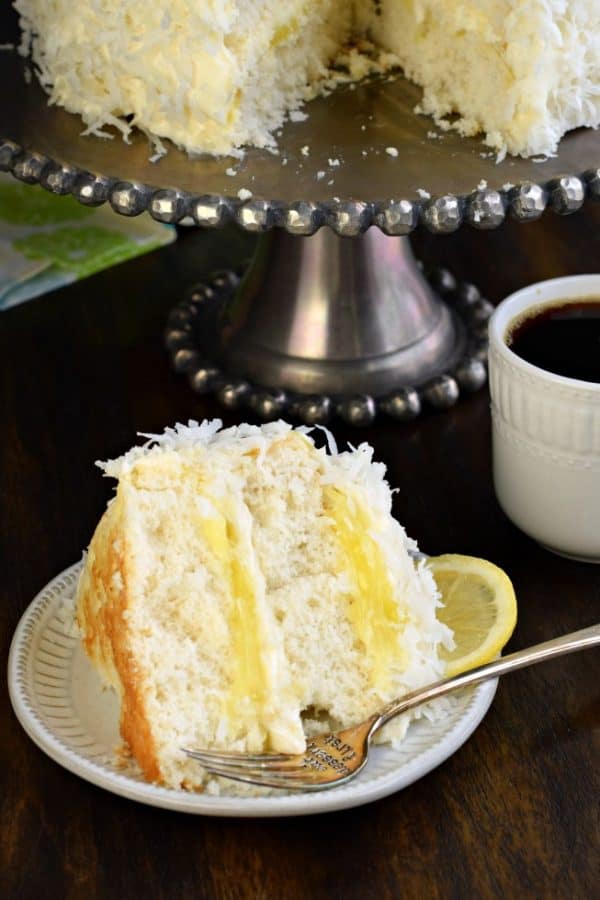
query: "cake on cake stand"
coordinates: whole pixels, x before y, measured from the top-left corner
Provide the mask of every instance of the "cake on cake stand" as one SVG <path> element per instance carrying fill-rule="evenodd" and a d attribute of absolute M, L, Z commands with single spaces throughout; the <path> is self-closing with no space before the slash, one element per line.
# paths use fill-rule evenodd
<path fill-rule="evenodd" d="M 250 149 L 242 159 L 190 158 L 174 148 L 153 164 L 147 140 L 139 134 L 131 144 L 81 136 L 81 119 L 49 105 L 35 78 L 24 78 L 25 63 L 12 53 L 0 53 L 1 80 L 12 89 L 4 94 L 0 132 L 0 169 L 57 194 L 71 194 L 88 206 L 108 202 L 116 213 L 133 217 L 146 211 L 158 221 L 174 224 L 186 220 L 202 228 L 217 228 L 229 222 L 261 235 L 252 261 L 244 272 L 222 271 L 194 288 L 171 313 L 165 335 L 175 369 L 186 374 L 196 392 L 215 392 L 227 408 L 251 407 L 264 420 L 292 415 L 308 424 L 324 424 L 336 413 L 355 426 L 370 424 L 378 411 L 403 421 L 416 417 L 425 403 L 438 408 L 452 407 L 462 393 L 479 389 L 486 381 L 487 323 L 492 307 L 472 284 L 457 285 L 450 271 L 422 272 L 406 236 L 418 226 L 442 235 L 466 225 L 485 230 L 500 226 L 508 214 L 524 222 L 539 218 L 547 207 L 562 215 L 576 212 L 587 198 L 600 197 L 600 133 L 584 129 L 564 137 L 557 157 L 543 161 L 508 158 L 501 162 L 481 142 L 438 129 L 430 118 L 414 114 L 420 91 L 400 76 L 344 86 L 306 106 L 307 118 L 288 123 L 278 135 L 278 153 Z"/>

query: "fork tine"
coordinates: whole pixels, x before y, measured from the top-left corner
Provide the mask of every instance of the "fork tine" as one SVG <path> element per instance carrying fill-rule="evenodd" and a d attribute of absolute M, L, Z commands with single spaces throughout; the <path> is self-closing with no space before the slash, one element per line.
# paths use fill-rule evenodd
<path fill-rule="evenodd" d="M 289 761 L 296 758 L 297 754 L 269 753 L 253 753 L 239 752 L 215 751 L 185 747 L 181 747 L 182 751 L 192 758 L 200 760 L 204 759 L 213 761 L 219 764 L 224 763 L 244 764 L 245 760 L 251 763 L 271 763 Z"/>
<path fill-rule="evenodd" d="M 314 781 L 316 772 L 307 768 L 299 767 L 285 771 L 260 768 L 254 768 L 247 766 L 242 767 L 226 766 L 221 766 L 207 763 L 206 768 L 217 773 L 226 775 L 229 773 L 243 775 L 259 779 L 263 778 L 290 779 L 296 779 L 304 781 Z"/>
<path fill-rule="evenodd" d="M 206 769 L 210 774 L 257 786 L 280 788 L 288 790 L 315 790 L 324 786 L 320 783 L 314 780 L 314 772 L 311 780 L 308 771 L 306 776 L 296 775 L 282 775 L 272 774 L 267 770 L 258 770 L 254 772 L 244 768 L 237 769 L 231 768 L 222 768 L 215 766 L 205 765 Z"/>
<path fill-rule="evenodd" d="M 221 757 L 215 754 L 208 754 L 203 751 L 189 750 L 184 748 L 184 752 L 191 758 L 206 766 L 212 765 L 227 768 L 250 769 L 257 771 L 288 771 L 301 770 L 303 757 L 295 756 L 273 755 L 269 757 L 263 755 L 254 757 L 244 755 L 234 758 Z"/>

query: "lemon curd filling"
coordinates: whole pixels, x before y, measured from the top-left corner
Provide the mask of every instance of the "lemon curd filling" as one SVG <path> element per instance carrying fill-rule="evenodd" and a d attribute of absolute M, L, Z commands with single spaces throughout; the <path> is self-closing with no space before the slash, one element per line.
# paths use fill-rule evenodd
<path fill-rule="evenodd" d="M 393 664 L 398 662 L 399 652 L 398 640 L 401 623 L 394 598 L 393 591 L 382 549 L 372 534 L 374 526 L 373 516 L 357 499 L 331 486 L 324 488 L 324 505 L 327 515 L 331 517 L 339 546 L 339 569 L 349 573 L 350 588 L 348 594 L 348 615 L 358 641 L 363 645 L 370 667 L 373 687 L 383 690 L 389 685 Z"/>
<path fill-rule="evenodd" d="M 228 619 L 230 639 L 229 660 L 231 674 L 223 705 L 223 714 L 228 724 L 229 736 L 233 740 L 246 736 L 260 747 L 268 743 L 269 730 L 265 718 L 269 694 L 268 676 L 265 669 L 263 631 L 257 594 L 258 587 L 253 572 L 252 545 L 244 539 L 237 523 L 238 517 L 230 498 L 208 496 L 205 485 L 197 480 L 198 490 L 211 504 L 211 514 L 198 516 L 197 527 L 210 552 L 215 575 L 221 582 L 231 604 Z M 376 526 L 373 515 L 358 498 L 327 484 L 323 491 L 323 506 L 334 532 L 338 548 L 337 571 L 347 574 L 344 597 L 346 613 L 357 642 L 365 654 L 372 688 L 382 692 L 390 688 L 391 674 L 400 662 L 399 635 L 402 624 L 384 554 L 374 535 Z"/>
<path fill-rule="evenodd" d="M 274 32 L 270 42 L 270 48 L 273 49 L 287 41 L 291 37 L 297 34 L 299 27 L 298 19 L 294 17 L 286 24 L 284 24 L 277 27 Z"/>
<path fill-rule="evenodd" d="M 224 712 L 228 720 L 232 737 L 237 738 L 246 730 L 265 738 L 266 732 L 259 719 L 267 698 L 267 685 L 262 656 L 259 620 L 256 599 L 256 586 L 244 559 L 244 548 L 231 511 L 227 512 L 227 503 L 223 510 L 216 509 L 214 516 L 201 519 L 200 525 L 201 531 L 213 555 L 219 562 L 219 576 L 223 581 L 232 603 L 228 624 L 231 638 L 230 660 L 233 670 L 228 692 L 224 704 Z"/>
<path fill-rule="evenodd" d="M 255 562 L 251 542 L 239 525 L 240 511 L 232 494 L 217 495 L 211 488 L 212 477 L 200 465 L 181 464 L 170 457 L 153 461 L 152 472 L 155 487 L 166 488 L 174 481 L 185 480 L 190 487 L 191 494 L 200 501 L 191 516 L 194 538 L 207 549 L 206 564 L 229 602 L 227 621 L 230 639 L 228 654 L 229 684 L 222 701 L 222 715 L 227 724 L 229 740 L 244 738 L 260 749 L 266 744 L 269 730 L 265 723 L 265 708 L 270 698 L 270 689 L 264 659 L 264 629 L 259 610 L 259 590 L 254 573 Z M 147 474 L 141 469 L 135 473 L 134 480 L 138 487 L 147 487 Z"/>

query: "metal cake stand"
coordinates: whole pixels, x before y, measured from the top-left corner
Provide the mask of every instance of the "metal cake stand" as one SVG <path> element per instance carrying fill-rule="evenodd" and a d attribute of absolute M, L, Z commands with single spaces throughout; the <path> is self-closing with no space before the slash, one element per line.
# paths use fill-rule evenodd
<path fill-rule="evenodd" d="M 81 135 L 81 119 L 49 104 L 35 77 L 24 78 L 25 63 L 13 53 L 0 53 L 0 77 L 6 87 L 0 114 L 0 169 L 57 194 L 71 194 L 89 207 L 108 202 L 116 213 L 133 217 L 146 211 L 156 220 L 172 224 L 191 219 L 200 228 L 217 228 L 229 222 L 261 235 L 253 261 L 244 272 L 221 272 L 194 288 L 170 314 L 165 338 L 174 365 L 198 392 L 215 392 L 227 408 L 251 407 L 263 420 L 290 414 L 309 424 L 325 424 L 335 412 L 354 425 L 368 425 L 379 411 L 403 421 L 416 417 L 424 405 L 445 409 L 486 382 L 487 320 L 493 308 L 472 284 L 458 285 L 447 270 L 424 274 L 413 256 L 407 235 L 420 225 L 439 235 L 453 232 L 465 224 L 480 229 L 497 228 L 508 214 L 523 222 L 539 218 L 547 207 L 562 215 L 576 212 L 587 198 L 600 197 L 600 133 L 582 129 L 563 138 L 558 156 L 545 161 L 509 158 L 499 163 L 481 141 L 439 131 L 430 118 L 413 113 L 421 92 L 399 75 L 342 87 L 306 106 L 308 118 L 286 124 L 278 136 L 279 153 L 249 149 L 243 159 L 192 158 L 173 148 L 155 164 L 146 137 L 137 134 L 130 144 Z"/>

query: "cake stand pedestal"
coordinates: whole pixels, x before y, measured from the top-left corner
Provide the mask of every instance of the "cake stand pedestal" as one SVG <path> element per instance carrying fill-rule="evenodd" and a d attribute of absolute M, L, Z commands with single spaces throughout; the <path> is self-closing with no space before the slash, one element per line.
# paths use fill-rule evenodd
<path fill-rule="evenodd" d="M 413 419 L 421 410 L 421 396 L 436 406 L 450 405 L 457 400 L 459 387 L 473 391 L 485 381 L 486 321 L 490 308 L 473 286 L 461 289 L 462 302 L 446 305 L 421 273 L 407 239 L 389 237 L 374 228 L 353 240 L 340 237 L 327 228 L 301 240 L 275 229 L 260 239 L 253 262 L 241 279 L 233 272 L 217 273 L 211 281 L 197 287 L 171 314 L 165 338 L 176 369 L 187 372 L 193 388 L 202 392 L 215 388 L 222 403 L 233 409 L 248 403 L 264 418 L 272 418 L 289 411 L 309 424 L 325 424 L 336 407 L 346 420 L 358 424 L 373 420 L 378 397 L 383 408 L 398 418 Z M 456 286 L 448 272 L 442 279 L 437 282 L 448 293 Z"/>
<path fill-rule="evenodd" d="M 437 234 L 451 233 L 464 224 L 481 229 L 497 228 L 509 214 L 524 222 L 539 218 L 547 207 L 562 215 L 577 211 L 588 197 L 600 197 L 600 134 L 585 129 L 563 139 L 558 157 L 543 161 L 510 158 L 501 162 L 479 141 L 439 131 L 429 118 L 414 115 L 420 91 L 401 77 L 372 79 L 310 102 L 306 120 L 287 124 L 278 135 L 278 153 L 250 149 L 242 159 L 189 158 L 174 148 L 155 164 L 146 140 L 140 134 L 130 144 L 82 136 L 79 118 L 49 105 L 35 78 L 24 79 L 24 62 L 11 52 L 0 54 L 0 77 L 11 86 L 0 111 L 0 169 L 57 194 L 71 194 L 88 206 L 109 202 L 116 213 L 132 217 L 146 211 L 159 221 L 175 224 L 185 220 L 205 229 L 231 222 L 261 235 L 254 259 L 244 273 L 220 272 L 193 288 L 170 315 L 165 338 L 175 368 L 186 375 L 195 391 L 214 391 L 228 408 L 251 407 L 263 420 L 290 414 L 309 424 L 324 424 L 336 412 L 353 425 L 367 425 L 379 411 L 404 421 L 416 417 L 425 404 L 445 409 L 486 382 L 486 323 L 492 308 L 472 284 L 456 285 L 450 272 L 422 273 L 406 236 L 419 225 Z"/>

